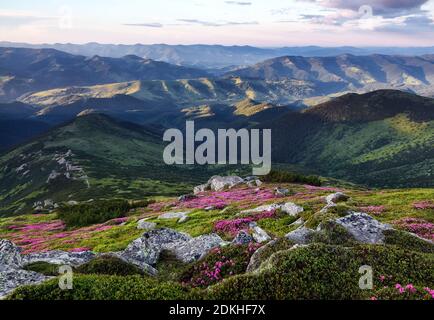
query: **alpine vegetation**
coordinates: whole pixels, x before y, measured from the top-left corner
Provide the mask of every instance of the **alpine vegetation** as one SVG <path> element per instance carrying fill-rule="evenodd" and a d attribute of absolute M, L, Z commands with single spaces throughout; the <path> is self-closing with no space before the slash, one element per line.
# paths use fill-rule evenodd
<path fill-rule="evenodd" d="M 164 162 L 169 165 L 180 165 L 184 164 L 189 165 L 208 165 L 217 164 L 224 165 L 228 164 L 232 165 L 241 164 L 246 165 L 253 164 L 252 171 L 253 175 L 267 175 L 271 170 L 271 129 L 249 129 L 243 128 L 238 130 L 232 129 L 217 129 L 217 139 L 214 131 L 207 128 L 203 128 L 195 132 L 194 121 L 186 121 L 185 140 L 182 130 L 172 128 L 165 131 L 163 138 L 164 142 L 171 142 L 166 147 L 163 154 Z"/>

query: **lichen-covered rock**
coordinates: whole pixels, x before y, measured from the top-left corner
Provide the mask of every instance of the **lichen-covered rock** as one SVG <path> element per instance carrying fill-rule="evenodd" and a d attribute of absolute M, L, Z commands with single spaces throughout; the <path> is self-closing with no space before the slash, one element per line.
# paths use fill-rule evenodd
<path fill-rule="evenodd" d="M 22 265 L 21 249 L 11 242 L 12 241 L 6 240 L 0 240 L 0 272 L 2 269 L 9 268 L 20 268 Z"/>
<path fill-rule="evenodd" d="M 390 225 L 381 223 L 370 216 L 364 213 L 353 212 L 348 215 L 344 217 L 337 219 L 336 222 L 343 227 L 358 241 L 363 243 L 376 244 L 380 244 L 384 243 L 384 236 L 383 231 L 392 229 Z"/>
<path fill-rule="evenodd" d="M 32 285 L 39 284 L 51 278 L 32 271 L 28 271 L 12 268 L 6 270 L 0 271 L 0 300 L 4 298 L 14 290 L 19 287 L 25 285 Z"/>
<path fill-rule="evenodd" d="M 237 245 L 242 245 L 247 244 L 254 241 L 253 237 L 245 231 L 243 230 L 241 230 L 234 239 L 233 238 L 232 244 Z"/>
<path fill-rule="evenodd" d="M 291 216 L 296 216 L 303 212 L 304 211 L 303 207 L 297 205 L 291 202 L 288 202 L 284 204 L 280 208 L 282 212 L 286 213 Z"/>
<path fill-rule="evenodd" d="M 181 219 L 186 217 L 190 212 L 168 212 L 163 214 L 159 216 L 158 215 L 158 219 Z"/>
<path fill-rule="evenodd" d="M 55 250 L 53 251 L 27 254 L 22 256 L 23 265 L 25 265 L 37 262 L 43 262 L 60 265 L 79 266 L 88 262 L 96 257 L 95 253 L 90 251 L 78 252 L 68 252 Z"/>
<path fill-rule="evenodd" d="M 145 230 L 150 231 L 148 230 L 152 230 L 156 228 L 157 224 L 153 222 L 149 222 L 144 219 L 137 221 L 137 229 Z"/>
<path fill-rule="evenodd" d="M 140 267 L 145 271 L 156 264 L 162 251 L 165 250 L 172 252 L 181 261 L 186 262 L 190 262 L 198 259 L 213 248 L 225 243 L 217 234 L 203 235 L 196 238 L 192 238 L 187 234 L 178 232 L 174 230 L 166 228 L 160 228 L 145 233 L 139 238 L 130 243 L 126 249 L 118 254 L 119 256 L 126 261 Z"/>
<path fill-rule="evenodd" d="M 314 230 L 306 228 L 307 227 L 301 227 L 287 234 L 285 237 L 289 240 L 297 244 L 306 244 L 310 243 L 311 239 L 315 232 Z"/>
<path fill-rule="evenodd" d="M 159 229 L 155 229 L 145 233 L 139 238 L 130 243 L 126 249 L 119 255 L 125 260 L 142 268 L 143 269 L 156 264 L 160 254 L 164 245 L 175 242 L 185 242 L 191 239 L 189 235 L 182 233 L 180 233 L 174 230 L 166 228 Z"/>
<path fill-rule="evenodd" d="M 252 235 L 253 238 L 256 242 L 261 243 L 271 240 L 271 238 L 263 229 L 259 227 L 256 223 L 253 222 L 249 224 L 249 225 Z"/>
<path fill-rule="evenodd" d="M 200 259 L 208 253 L 212 249 L 220 246 L 225 242 L 216 234 L 210 234 L 208 235 L 203 235 L 189 240 L 184 242 L 176 242 L 163 245 L 163 249 L 171 252 L 181 261 L 185 263 L 189 263 Z"/>

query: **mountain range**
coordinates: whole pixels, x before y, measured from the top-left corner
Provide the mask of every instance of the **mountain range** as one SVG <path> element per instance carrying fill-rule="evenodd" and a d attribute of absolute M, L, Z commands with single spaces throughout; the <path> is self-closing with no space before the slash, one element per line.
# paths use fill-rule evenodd
<path fill-rule="evenodd" d="M 181 111 L 185 115 L 177 121 L 170 121 L 181 128 L 186 119 L 194 119 L 197 127 L 222 128 L 272 128 L 272 153 L 273 163 L 299 168 L 303 171 L 376 187 L 432 187 L 434 170 L 434 100 L 401 91 L 380 90 L 364 94 L 347 94 L 314 107 L 302 110 L 293 110 L 245 100 L 233 106 L 229 114 L 227 106 L 198 107 Z M 91 198 L 114 197 L 139 198 L 144 195 L 180 193 L 189 189 L 194 184 L 215 173 L 245 170 L 249 168 L 201 167 L 175 167 L 163 165 L 162 156 L 163 144 L 161 127 L 145 127 L 101 114 L 85 113 L 66 124 L 52 129 L 43 135 L 0 156 L 0 206 L 4 214 L 13 212 L 19 213 L 44 200 L 65 201 L 87 200 Z M 158 122 L 152 121 L 148 124 L 164 124 L 162 117 Z"/>
<path fill-rule="evenodd" d="M 419 55 L 434 54 L 434 47 L 353 47 L 349 46 L 337 47 L 302 46 L 297 47 L 263 48 L 248 46 L 197 45 L 178 45 L 156 44 L 150 45 L 138 44 L 130 45 L 102 44 L 98 43 L 76 44 L 68 43 L 62 44 L 58 43 L 54 44 L 37 44 L 19 43 L 0 41 L 0 47 L 15 47 L 39 49 L 46 48 L 55 49 L 73 54 L 86 56 L 90 57 L 96 55 L 101 56 L 118 58 L 128 55 L 135 55 L 147 59 L 162 61 L 173 64 L 189 66 L 195 66 L 200 68 L 213 69 L 230 68 L 236 66 L 245 66 L 257 63 L 267 59 L 285 56 L 324 57 L 335 56 L 344 54 L 363 55 L 379 54 L 390 55 L 405 55 L 410 56 Z"/>
<path fill-rule="evenodd" d="M 82 85 L 88 85 L 137 80 L 152 80 L 156 79 L 165 80 L 202 77 L 209 75 L 204 71 L 197 69 L 184 67 L 137 57 L 132 54 L 121 58 L 112 58 L 96 56 L 88 57 L 70 54 L 52 49 L 0 48 L 0 101 L 12 100 L 29 91 L 38 91 L 53 88 Z"/>

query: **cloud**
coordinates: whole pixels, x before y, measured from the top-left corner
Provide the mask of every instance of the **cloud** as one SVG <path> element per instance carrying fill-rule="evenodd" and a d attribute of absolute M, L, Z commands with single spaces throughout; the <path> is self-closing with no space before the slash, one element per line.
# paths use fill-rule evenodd
<path fill-rule="evenodd" d="M 194 19 L 178 19 L 177 21 L 186 23 L 191 24 L 197 24 L 202 26 L 213 27 L 231 26 L 246 25 L 258 25 L 259 23 L 255 21 L 240 22 L 230 21 L 215 22 L 211 21 L 206 21 Z"/>
<path fill-rule="evenodd" d="M 236 1 L 225 1 L 226 4 L 233 5 L 248 6 L 252 5 L 252 2 Z"/>
<path fill-rule="evenodd" d="M 161 28 L 165 26 L 164 25 L 160 23 L 126 23 L 122 25 L 126 26 L 143 27 L 157 28 Z"/>
<path fill-rule="evenodd" d="M 342 9 L 346 9 L 354 11 L 359 11 L 360 8 L 369 6 L 373 11 L 374 15 L 391 15 L 393 16 L 403 14 L 413 13 L 421 10 L 422 6 L 430 0 L 350 0 L 296 0 L 302 2 L 306 2 L 315 3 L 323 7 L 327 8 Z"/>
<path fill-rule="evenodd" d="M 31 12 L 23 11 L 0 10 L 0 26 L 20 26 L 29 24 L 42 21 L 49 21 L 54 20 L 59 18 L 56 17 L 51 17 L 41 16 Z"/>

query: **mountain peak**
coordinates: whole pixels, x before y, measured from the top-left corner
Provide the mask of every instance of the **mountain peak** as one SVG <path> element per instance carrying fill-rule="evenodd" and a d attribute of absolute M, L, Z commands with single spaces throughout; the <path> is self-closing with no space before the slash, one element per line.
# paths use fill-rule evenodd
<path fill-rule="evenodd" d="M 379 90 L 363 94 L 351 93 L 343 95 L 332 100 L 310 108 L 305 111 L 305 113 L 318 116 L 324 120 L 331 122 L 360 122 L 382 120 L 403 113 L 408 115 L 412 120 L 419 121 L 428 121 L 434 119 L 434 100 L 429 98 L 422 97 L 411 93 L 395 90 Z"/>

